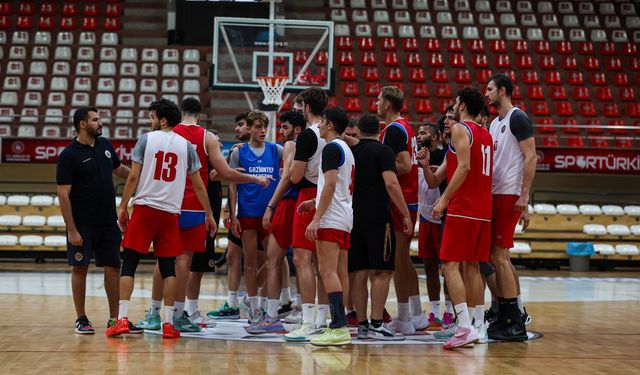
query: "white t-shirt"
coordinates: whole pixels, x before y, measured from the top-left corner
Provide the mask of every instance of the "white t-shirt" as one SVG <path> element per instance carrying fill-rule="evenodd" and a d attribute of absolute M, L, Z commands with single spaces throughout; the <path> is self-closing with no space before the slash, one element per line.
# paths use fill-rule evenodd
<path fill-rule="evenodd" d="M 433 217 L 433 207 L 437 199 L 441 196 L 439 187 L 429 188 L 427 183 L 424 177 L 424 172 L 422 168 L 418 168 L 419 204 L 419 212 L 420 216 L 424 218 L 428 221 L 435 224 L 441 224 L 441 220 Z"/>
<path fill-rule="evenodd" d="M 340 139 L 336 139 L 326 144 L 322 153 L 322 159 L 318 166 L 318 174 L 319 172 L 316 200 L 316 205 L 319 204 L 323 189 L 325 184 L 324 171 L 337 169 L 337 178 L 335 190 L 330 204 L 320 221 L 319 228 L 335 229 L 350 232 L 353 226 L 352 191 L 353 180 L 355 169 L 355 159 L 350 149 L 346 143 Z"/>
<path fill-rule="evenodd" d="M 313 183 L 318 184 L 318 180 L 319 176 L 318 173 L 321 160 L 322 151 L 326 144 L 326 141 L 320 136 L 319 131 L 319 123 L 315 123 L 308 127 L 316 134 L 317 140 L 317 147 L 315 152 L 307 162 L 305 171 L 304 176 L 307 180 Z"/>

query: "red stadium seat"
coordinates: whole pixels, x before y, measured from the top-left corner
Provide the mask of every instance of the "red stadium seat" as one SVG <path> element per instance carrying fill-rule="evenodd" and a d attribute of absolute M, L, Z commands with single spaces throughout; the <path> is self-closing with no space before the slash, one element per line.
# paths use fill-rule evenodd
<path fill-rule="evenodd" d="M 608 87 L 600 87 L 596 88 L 596 98 L 601 101 L 613 101 L 613 96 L 610 88 Z"/>
<path fill-rule="evenodd" d="M 427 113 L 431 113 L 433 112 L 432 105 L 430 101 L 426 99 L 419 99 L 415 100 L 415 109 L 417 113 L 421 113 L 422 114 Z"/>
<path fill-rule="evenodd" d="M 76 29 L 77 27 L 76 21 L 75 17 L 62 17 L 61 22 L 60 29 L 66 31 L 71 31 Z"/>
<path fill-rule="evenodd" d="M 107 4 L 105 10 L 105 16 L 108 17 L 119 17 L 122 13 L 122 7 L 119 3 L 117 4 Z"/>
<path fill-rule="evenodd" d="M 509 55 L 497 55 L 495 61 L 495 67 L 499 69 L 507 69 L 511 67 L 511 63 L 510 60 Z"/>
<path fill-rule="evenodd" d="M 578 45 L 577 50 L 579 54 L 584 55 L 592 55 L 594 54 L 594 50 L 593 45 L 591 42 L 579 42 Z"/>
<path fill-rule="evenodd" d="M 544 101 L 540 101 L 542 102 L 538 102 L 532 103 L 532 113 L 537 116 L 549 116 L 551 113 L 548 104 L 548 102 Z"/>
<path fill-rule="evenodd" d="M 438 52 L 440 51 L 440 47 L 439 40 L 437 39 L 425 39 L 424 42 L 424 49 L 428 52 Z"/>
<path fill-rule="evenodd" d="M 607 137 L 591 137 L 590 140 L 590 146 L 594 148 L 610 148 L 609 144 L 608 139 Z"/>
<path fill-rule="evenodd" d="M 357 77 L 355 68 L 351 66 L 347 66 L 349 67 L 341 67 L 340 70 L 340 79 L 343 80 L 351 81 L 356 80 L 356 76 Z"/>
<path fill-rule="evenodd" d="M 474 68 L 485 68 L 489 66 L 488 61 L 487 55 L 485 54 L 478 54 L 472 56 L 471 63 Z"/>
<path fill-rule="evenodd" d="M 353 55 L 351 51 L 341 51 L 339 55 L 339 59 L 338 60 L 340 65 L 353 65 L 354 63 Z M 364 64 L 364 61 L 361 62 Z"/>
<path fill-rule="evenodd" d="M 537 84 L 539 83 L 539 79 L 537 71 L 527 71 L 523 72 L 523 82 L 526 84 Z"/>
<path fill-rule="evenodd" d="M 21 1 L 19 5 L 18 14 L 24 16 L 33 16 L 35 13 L 35 3 L 32 1 Z"/>
<path fill-rule="evenodd" d="M 359 96 L 360 94 L 359 89 L 359 85 L 355 82 L 346 82 L 342 84 L 342 95 L 345 96 Z"/>
<path fill-rule="evenodd" d="M 566 55 L 570 55 L 573 54 L 572 50 L 571 43 L 567 41 L 558 41 L 556 44 L 556 49 L 557 53 Z"/>
<path fill-rule="evenodd" d="M 418 43 L 416 38 L 403 38 L 402 41 L 402 47 L 404 51 L 418 51 Z"/>
<path fill-rule="evenodd" d="M 424 82 L 426 78 L 425 79 L 425 74 L 424 69 L 420 68 L 410 68 L 409 71 L 409 80 L 412 82 Z"/>
<path fill-rule="evenodd" d="M 590 82 L 592 85 L 599 86 L 603 86 L 607 85 L 606 77 L 604 73 L 600 72 L 591 73 Z"/>
<path fill-rule="evenodd" d="M 368 102 L 368 109 L 369 113 L 377 113 L 377 98 L 371 98 Z"/>
<path fill-rule="evenodd" d="M 565 127 L 562 128 L 564 134 L 565 133 L 570 134 L 580 133 L 580 130 L 574 125 L 577 125 L 577 120 L 573 118 L 569 119 L 566 119 L 562 120 L 561 124 Z"/>
<path fill-rule="evenodd" d="M 538 118 L 536 122 L 538 126 L 536 127 L 537 131 L 541 132 L 542 133 L 555 133 L 556 131 L 555 127 L 552 125 L 554 124 L 553 119 L 549 118 Z"/>
<path fill-rule="evenodd" d="M 361 63 L 362 65 L 371 66 L 375 66 L 377 65 L 376 56 L 375 52 L 371 51 L 363 51 L 361 57 Z M 385 65 L 387 65 L 387 59 L 391 59 L 395 58 L 396 65 L 397 67 L 397 54 L 396 56 L 394 51 L 392 56 L 390 56 L 388 51 L 384 56 L 385 61 Z M 351 54 L 351 51 L 346 53 Z"/>
<path fill-rule="evenodd" d="M 583 61 L 583 65 L 584 69 L 594 71 L 598 71 L 600 70 L 600 66 L 599 61 L 596 57 L 588 56 L 590 57 L 585 57 Z"/>
<path fill-rule="evenodd" d="M 562 58 L 562 62 L 561 65 L 564 70 L 577 70 L 578 68 L 577 60 L 575 57 L 571 56 L 566 56 Z"/>
<path fill-rule="evenodd" d="M 615 44 L 612 42 L 605 42 L 600 45 L 600 54 L 602 55 L 611 56 L 616 55 L 616 51 Z"/>
<path fill-rule="evenodd" d="M 53 30 L 55 27 L 53 19 L 53 17 L 49 16 L 41 16 L 39 17 L 38 28 L 40 30 Z"/>
<path fill-rule="evenodd" d="M 85 4 L 83 12 L 84 16 L 90 17 L 94 17 L 99 15 L 99 11 L 97 6 L 95 5 L 97 4 Z"/>
<path fill-rule="evenodd" d="M 26 30 L 27 29 L 31 29 L 33 26 L 33 21 L 31 16 L 18 16 L 17 21 L 17 28 L 20 29 Z"/>
<path fill-rule="evenodd" d="M 451 67 L 460 68 L 464 68 L 466 65 L 465 58 L 463 54 L 453 54 L 449 56 L 449 64 Z"/>
<path fill-rule="evenodd" d="M 559 147 L 558 135 L 552 134 L 554 135 L 549 135 L 542 137 L 542 145 L 545 147 Z"/>
<path fill-rule="evenodd" d="M 444 61 L 442 55 L 439 53 L 435 53 L 428 56 L 427 64 L 431 67 L 443 67 L 444 65 Z"/>
<path fill-rule="evenodd" d="M 549 54 L 551 51 L 550 45 L 548 41 L 535 41 L 534 44 L 534 49 L 537 54 Z"/>
<path fill-rule="evenodd" d="M 585 147 L 584 137 L 582 136 L 569 136 L 571 137 L 567 137 L 567 146 L 572 147 L 577 147 L 581 148 Z"/>
<path fill-rule="evenodd" d="M 303 50 L 299 50 L 294 52 L 294 64 L 298 65 L 302 65 L 308 60 L 309 56 L 308 52 Z"/>
<path fill-rule="evenodd" d="M 336 42 L 336 46 L 338 50 L 351 50 L 353 46 L 353 43 L 351 37 L 347 36 L 341 36 L 337 38 Z"/>
<path fill-rule="evenodd" d="M 0 15 L 12 15 L 12 4 L 9 2 L 4 2 L 0 3 Z"/>
<path fill-rule="evenodd" d="M 604 130 L 601 125 L 601 121 L 598 119 L 590 119 L 585 121 L 585 124 L 591 126 L 586 129 L 588 134 L 603 134 Z"/>
<path fill-rule="evenodd" d="M 506 53 L 506 45 L 504 40 L 491 40 L 489 43 L 489 47 L 491 52 L 495 54 L 501 54 Z"/>
<path fill-rule="evenodd" d="M 458 83 L 471 83 L 471 74 L 469 70 L 467 69 L 463 69 L 461 70 L 456 70 L 454 77 L 454 81 Z M 512 97 L 513 99 L 513 94 Z"/>
<path fill-rule="evenodd" d="M 394 51 L 397 49 L 396 42 L 394 38 L 386 37 L 382 39 L 382 44 L 381 42 L 382 50 L 387 51 Z"/>
<path fill-rule="evenodd" d="M 517 40 L 513 42 L 513 49 L 516 54 L 527 54 L 528 52 L 528 44 L 526 40 Z"/>
<path fill-rule="evenodd" d="M 492 71 L 490 70 L 484 69 L 482 70 L 477 70 L 476 73 L 476 78 L 478 82 L 483 84 L 488 83 L 489 80 L 492 76 Z"/>
<path fill-rule="evenodd" d="M 569 73 L 568 74 L 568 80 L 567 80 L 570 85 L 576 86 L 580 86 L 584 85 L 584 77 L 582 73 L 583 72 L 571 72 Z"/>
<path fill-rule="evenodd" d="M 627 74 L 626 73 L 622 73 L 618 72 L 620 73 L 613 73 L 612 78 L 613 84 L 620 87 L 621 86 L 629 86 L 629 78 Z"/>
<path fill-rule="evenodd" d="M 564 86 L 553 86 L 551 87 L 550 88 L 550 95 L 553 100 L 563 100 L 567 99 L 567 95 L 566 90 Z"/>
<path fill-rule="evenodd" d="M 573 90 L 573 96 L 574 100 L 579 101 L 588 101 L 590 100 L 590 96 L 589 89 L 586 87 L 575 87 Z"/>
<path fill-rule="evenodd" d="M 547 71 L 545 74 L 545 82 L 549 85 L 558 85 L 562 83 L 559 72 L 557 71 Z"/>
<path fill-rule="evenodd" d="M 400 82 L 403 80 L 403 76 L 402 69 L 398 68 L 387 68 L 385 75 L 385 79 L 388 81 L 396 82 Z"/>
<path fill-rule="evenodd" d="M 374 49 L 374 45 L 373 40 L 371 37 L 361 37 L 359 38 L 358 39 L 358 45 L 360 50 L 372 50 Z"/>
<path fill-rule="evenodd" d="M 581 116 L 588 117 L 595 117 L 597 114 L 595 106 L 593 102 L 587 102 L 579 104 L 579 113 Z"/>
<path fill-rule="evenodd" d="M 524 112 L 528 111 L 527 110 L 527 106 L 524 101 L 517 100 L 513 100 L 512 103 L 514 106 L 519 108 Z"/>
<path fill-rule="evenodd" d="M 447 44 L 447 48 L 448 52 L 462 52 L 463 48 L 462 43 L 460 39 L 450 39 Z"/>
<path fill-rule="evenodd" d="M 416 52 L 412 52 L 410 53 L 406 53 L 405 56 L 405 65 L 411 67 L 418 67 L 422 66 L 421 57 L 420 59 L 420 54 Z"/>
<path fill-rule="evenodd" d="M 327 65 L 328 61 L 328 52 L 326 51 L 319 51 L 316 55 L 315 60 L 316 64 L 321 65 Z"/>
<path fill-rule="evenodd" d="M 431 80 L 433 82 L 448 82 L 448 73 L 446 69 L 437 69 L 432 71 L 432 75 Z"/>
<path fill-rule="evenodd" d="M 1 17 L 0 15 L 0 29 L 6 30 L 11 28 L 11 17 L 6 15 L 2 15 Z"/>
<path fill-rule="evenodd" d="M 617 126 L 625 126 L 625 124 L 623 120 L 619 119 L 617 119 L 609 121 L 609 125 L 613 127 L 608 128 L 608 132 L 612 134 L 627 134 L 627 129 L 623 128 L 617 128 Z"/>
<path fill-rule="evenodd" d="M 104 25 L 104 29 L 107 31 L 117 31 L 121 29 L 121 22 L 120 18 L 105 18 Z"/>
<path fill-rule="evenodd" d="M 619 117 L 620 115 L 618 104 L 614 103 L 608 103 L 603 106 L 603 115 L 606 117 Z"/>
<path fill-rule="evenodd" d="M 360 102 L 359 98 L 346 98 L 345 101 L 345 111 L 350 112 L 361 112 L 361 109 Z"/>
<path fill-rule="evenodd" d="M 556 68 L 555 60 L 553 56 L 541 56 L 539 60 L 539 65 L 541 69 L 550 70 L 555 70 Z"/>
<path fill-rule="evenodd" d="M 572 116 L 574 115 L 574 111 L 572 105 L 571 107 L 571 103 L 565 101 L 561 101 L 556 103 L 556 111 L 557 115 L 562 116 Z"/>
<path fill-rule="evenodd" d="M 437 84 L 435 87 L 435 96 L 438 98 L 444 98 L 451 99 L 453 95 L 452 92 L 451 86 L 448 84 Z"/>
<path fill-rule="evenodd" d="M 605 59 L 605 69 L 609 71 L 621 71 L 622 69 L 622 63 L 619 57 L 610 57 Z"/>
<path fill-rule="evenodd" d="M 534 100 L 541 100 L 545 98 L 545 96 L 542 88 L 543 87 L 535 85 L 537 86 L 532 86 L 528 87 L 527 91 L 527 95 L 529 99 Z"/>
<path fill-rule="evenodd" d="M 370 68 L 365 68 L 364 75 L 364 80 L 367 81 L 379 81 L 380 77 L 379 72 L 377 67 L 368 67 Z"/>
<path fill-rule="evenodd" d="M 335 96 L 330 96 L 328 101 L 327 108 L 337 107 L 338 105 L 337 98 L 333 97 Z"/>
<path fill-rule="evenodd" d="M 636 100 L 635 92 L 633 88 L 628 87 L 624 87 L 619 89 L 619 101 L 626 102 L 635 102 Z"/>
<path fill-rule="evenodd" d="M 626 115 L 629 117 L 636 118 L 640 117 L 640 103 L 632 103 L 626 105 Z"/>
<path fill-rule="evenodd" d="M 416 83 L 412 85 L 412 89 L 411 91 L 413 96 L 416 97 L 425 97 L 425 98 L 429 97 L 429 92 L 428 85 L 425 83 Z"/>
<path fill-rule="evenodd" d="M 66 2 L 68 3 L 63 4 L 62 11 L 62 15 L 65 16 L 74 16 L 78 14 L 78 9 L 77 4 Z"/>
<path fill-rule="evenodd" d="M 519 55 L 521 56 L 517 56 L 516 62 L 516 66 L 520 69 L 532 69 L 533 65 L 531 56 L 529 55 Z"/>
<path fill-rule="evenodd" d="M 43 16 L 52 16 L 56 15 L 56 9 L 57 7 L 55 3 L 51 2 L 42 2 L 40 6 L 40 15 Z"/>
<path fill-rule="evenodd" d="M 83 18 L 82 26 L 82 30 L 89 31 L 93 31 L 97 29 L 97 23 L 96 18 L 92 17 L 87 17 Z"/>
<path fill-rule="evenodd" d="M 367 82 L 365 86 L 365 95 L 371 97 L 377 97 L 379 94 L 381 90 L 381 84 L 377 82 Z"/>
<path fill-rule="evenodd" d="M 616 148 L 623 148 L 621 149 L 633 148 L 633 138 L 627 137 L 616 137 L 615 144 Z"/>
<path fill-rule="evenodd" d="M 483 40 L 473 39 L 474 40 L 469 40 L 468 47 L 469 50 L 473 53 L 483 53 L 484 51 L 484 45 Z"/>
<path fill-rule="evenodd" d="M 630 70 L 635 71 L 640 71 L 640 58 L 634 57 L 629 59 L 628 58 L 628 62 L 627 66 Z"/>
<path fill-rule="evenodd" d="M 515 71 L 511 70 L 506 70 L 502 72 L 505 75 L 511 80 L 513 84 L 517 84 L 518 82 L 517 77 Z"/>
<path fill-rule="evenodd" d="M 512 98 L 513 99 L 522 99 L 522 96 L 520 90 L 520 86 L 516 85 L 514 87 L 513 85 Z"/>
<path fill-rule="evenodd" d="M 637 44 L 635 43 L 631 43 L 627 42 L 629 43 L 623 43 L 622 46 L 622 54 L 628 56 L 637 56 L 638 54 Z"/>

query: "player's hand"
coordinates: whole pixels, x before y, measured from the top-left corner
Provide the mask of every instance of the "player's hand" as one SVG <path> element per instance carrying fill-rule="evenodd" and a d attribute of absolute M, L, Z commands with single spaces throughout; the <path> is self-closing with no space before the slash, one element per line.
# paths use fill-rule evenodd
<path fill-rule="evenodd" d="M 242 149 L 240 148 L 244 147 L 245 143 L 237 143 L 233 145 L 232 146 L 229 151 L 229 153 L 231 153 L 233 149 L 237 148 L 238 149 Z"/>
<path fill-rule="evenodd" d="M 234 217 L 234 218 L 231 219 L 231 230 L 234 236 L 241 238 L 241 232 L 242 232 L 240 223 L 238 219 Z"/>
<path fill-rule="evenodd" d="M 268 177 L 257 177 L 257 179 L 256 183 L 264 188 L 266 188 L 270 185 L 272 181 L 276 181 L 271 177 L 267 176 Z"/>
<path fill-rule="evenodd" d="M 448 199 L 443 199 L 443 197 L 439 197 L 434 204 L 433 209 L 433 217 L 439 220 L 442 216 L 444 211 L 447 207 L 448 203 Z"/>
<path fill-rule="evenodd" d="M 528 209 L 526 209 L 521 212 L 521 215 L 519 220 L 519 224 L 522 225 L 524 231 L 529 225 L 530 221 Z"/>
<path fill-rule="evenodd" d="M 343 134 L 342 136 L 342 140 L 350 147 L 352 147 L 358 144 L 359 143 L 359 139 L 355 137 L 349 135 Z"/>
<path fill-rule="evenodd" d="M 70 230 L 68 233 L 68 239 L 69 243 L 73 246 L 82 246 L 83 244 L 83 239 L 77 229 L 73 229 L 75 230 Z"/>
<path fill-rule="evenodd" d="M 309 240 L 314 242 L 317 238 L 317 233 L 319 225 L 319 221 L 315 220 L 310 221 L 312 222 L 307 226 L 305 233 L 305 237 Z"/>
<path fill-rule="evenodd" d="M 271 207 L 267 206 L 265 210 L 265 212 L 262 219 L 262 223 L 263 227 L 265 230 L 270 231 L 271 227 L 272 210 Z"/>
<path fill-rule="evenodd" d="M 528 194 L 521 194 L 519 198 L 517 200 L 515 204 L 515 208 L 514 209 L 518 211 L 528 211 L 528 208 L 529 198 Z"/>
<path fill-rule="evenodd" d="M 313 199 L 302 202 L 298 207 L 297 210 L 299 214 L 301 214 L 313 211 L 315 208 L 315 201 L 316 200 Z"/>
<path fill-rule="evenodd" d="M 217 224 L 215 220 L 212 215 L 206 215 L 205 220 L 206 225 L 209 230 L 209 233 L 210 237 L 214 238 L 216 234 L 217 230 Z"/>
<path fill-rule="evenodd" d="M 215 181 L 218 175 L 218 173 L 214 168 L 209 174 L 209 180 L 211 181 Z"/>
<path fill-rule="evenodd" d="M 129 220 L 129 214 L 127 209 L 121 208 L 118 213 L 118 225 L 119 225 L 122 232 L 125 232 L 127 228 Z"/>
<path fill-rule="evenodd" d="M 404 217 L 403 220 L 403 232 L 407 237 L 411 237 L 413 235 L 414 227 L 412 221 L 410 217 Z"/>
<path fill-rule="evenodd" d="M 416 158 L 419 163 L 422 167 L 427 168 L 429 167 L 430 156 L 430 152 L 427 148 L 423 147 L 416 155 Z"/>

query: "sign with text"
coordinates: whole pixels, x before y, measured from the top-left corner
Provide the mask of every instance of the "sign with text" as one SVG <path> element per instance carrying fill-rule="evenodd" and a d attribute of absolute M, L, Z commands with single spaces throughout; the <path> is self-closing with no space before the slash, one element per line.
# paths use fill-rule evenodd
<path fill-rule="evenodd" d="M 537 171 L 588 173 L 611 174 L 630 174 L 640 175 L 640 150 L 583 149 L 569 148 L 539 148 L 537 151 Z"/>

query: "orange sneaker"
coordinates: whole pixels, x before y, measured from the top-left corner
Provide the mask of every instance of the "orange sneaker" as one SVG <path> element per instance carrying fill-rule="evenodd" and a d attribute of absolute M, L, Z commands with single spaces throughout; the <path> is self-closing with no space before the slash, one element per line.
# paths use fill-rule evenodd
<path fill-rule="evenodd" d="M 180 336 L 180 331 L 177 330 L 173 325 L 173 324 L 167 322 L 162 325 L 162 330 L 163 332 L 162 337 L 171 339 L 172 338 L 179 338 Z"/>
<path fill-rule="evenodd" d="M 107 328 L 106 333 L 108 337 L 114 336 L 122 334 L 126 334 L 130 332 L 129 326 L 129 322 L 127 317 L 124 317 L 124 318 L 116 320 L 116 322 Z"/>

